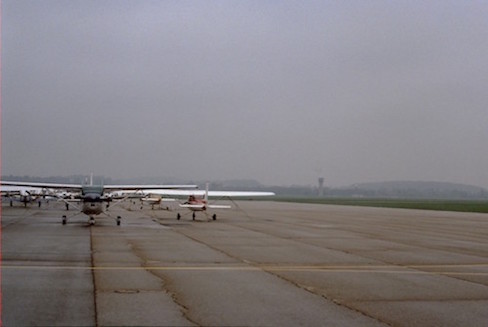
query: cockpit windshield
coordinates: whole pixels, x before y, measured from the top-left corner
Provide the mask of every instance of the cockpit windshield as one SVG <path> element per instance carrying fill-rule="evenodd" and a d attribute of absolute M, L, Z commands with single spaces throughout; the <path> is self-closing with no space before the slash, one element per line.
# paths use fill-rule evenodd
<path fill-rule="evenodd" d="M 83 186 L 82 189 L 82 194 L 84 195 L 92 193 L 99 194 L 101 195 L 103 192 L 103 186 L 93 186 L 89 185 L 91 186 Z"/>

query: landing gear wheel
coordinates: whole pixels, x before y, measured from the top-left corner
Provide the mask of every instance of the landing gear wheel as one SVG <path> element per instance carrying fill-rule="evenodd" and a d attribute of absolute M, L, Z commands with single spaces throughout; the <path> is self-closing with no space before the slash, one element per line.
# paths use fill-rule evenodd
<path fill-rule="evenodd" d="M 193 220 L 195 220 L 196 214 L 195 216 L 195 212 L 193 212 L 192 217 Z"/>
<path fill-rule="evenodd" d="M 119 225 L 120 227 L 121 221 L 121 216 L 117 216 L 116 222 L 118 227 Z"/>
<path fill-rule="evenodd" d="M 177 220 L 180 220 L 181 216 L 180 213 L 177 213 Z"/>
<path fill-rule="evenodd" d="M 216 214 L 213 214 L 212 219 L 215 221 L 217 217 Z"/>
<path fill-rule="evenodd" d="M 95 225 L 95 219 L 92 217 L 90 217 L 89 223 L 91 226 Z"/>
<path fill-rule="evenodd" d="M 67 219 L 66 215 L 63 215 L 62 218 L 62 224 L 65 225 L 66 225 L 67 221 Z"/>

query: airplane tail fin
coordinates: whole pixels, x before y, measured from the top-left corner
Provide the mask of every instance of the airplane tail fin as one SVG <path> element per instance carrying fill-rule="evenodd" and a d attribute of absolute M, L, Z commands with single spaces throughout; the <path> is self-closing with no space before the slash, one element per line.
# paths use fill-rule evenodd
<path fill-rule="evenodd" d="M 209 184 L 207 181 L 205 191 L 205 195 L 204 199 L 207 204 L 208 202 L 208 194 L 209 188 Z"/>

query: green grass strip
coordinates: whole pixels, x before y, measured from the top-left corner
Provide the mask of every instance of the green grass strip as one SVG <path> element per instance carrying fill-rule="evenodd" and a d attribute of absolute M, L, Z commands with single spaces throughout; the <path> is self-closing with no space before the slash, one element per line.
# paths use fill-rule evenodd
<path fill-rule="evenodd" d="M 476 200 L 435 200 L 413 199 L 387 199 L 365 198 L 358 199 L 352 198 L 329 198 L 307 197 L 275 197 L 274 201 L 290 202 L 324 204 L 336 205 L 357 206 L 379 207 L 392 208 L 416 209 L 427 210 L 449 211 L 460 212 L 467 212 L 488 213 L 488 201 Z"/>

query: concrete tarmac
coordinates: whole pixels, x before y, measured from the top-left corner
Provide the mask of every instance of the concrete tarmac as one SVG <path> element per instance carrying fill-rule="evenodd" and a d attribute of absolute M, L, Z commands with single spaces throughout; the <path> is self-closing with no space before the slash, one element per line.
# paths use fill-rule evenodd
<path fill-rule="evenodd" d="M 116 226 L 115 219 L 104 216 L 97 217 L 95 226 L 88 226 L 88 218 L 83 215 L 68 217 L 68 225 L 61 225 L 61 216 L 66 213 L 63 203 L 52 203 L 39 209 L 35 204 L 27 208 L 2 205 L 2 321 L 5 326 L 31 325 L 98 326 L 299 326 L 488 326 L 488 215 L 482 214 L 286 203 L 241 201 L 238 209 L 217 211 L 217 221 L 207 221 L 205 214 L 199 213 L 195 222 L 188 213 L 176 221 L 176 211 L 141 209 L 139 203 L 110 208 L 109 214 L 122 216 L 122 226 Z"/>

